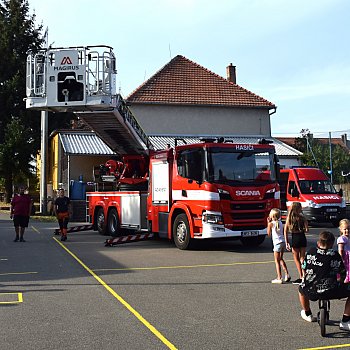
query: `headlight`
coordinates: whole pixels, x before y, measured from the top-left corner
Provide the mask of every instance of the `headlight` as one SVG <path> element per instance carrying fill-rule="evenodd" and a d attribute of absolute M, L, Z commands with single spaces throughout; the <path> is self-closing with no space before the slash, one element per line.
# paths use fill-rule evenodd
<path fill-rule="evenodd" d="M 203 222 L 211 224 L 223 225 L 224 224 L 222 215 L 218 213 L 219 214 L 209 213 L 203 213 L 203 214 L 202 218 Z"/>
<path fill-rule="evenodd" d="M 317 208 L 320 206 L 318 204 L 311 200 L 308 200 L 307 202 L 308 206 L 313 208 Z"/>
<path fill-rule="evenodd" d="M 342 200 L 341 207 L 344 208 L 346 207 L 346 202 L 345 198 L 342 198 Z"/>

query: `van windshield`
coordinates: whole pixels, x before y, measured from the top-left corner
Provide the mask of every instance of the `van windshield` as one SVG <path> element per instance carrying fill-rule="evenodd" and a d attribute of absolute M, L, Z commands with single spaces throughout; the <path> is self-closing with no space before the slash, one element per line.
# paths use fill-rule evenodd
<path fill-rule="evenodd" d="M 337 192 L 331 182 L 327 180 L 300 180 L 299 184 L 301 193 L 304 194 L 336 194 Z"/>

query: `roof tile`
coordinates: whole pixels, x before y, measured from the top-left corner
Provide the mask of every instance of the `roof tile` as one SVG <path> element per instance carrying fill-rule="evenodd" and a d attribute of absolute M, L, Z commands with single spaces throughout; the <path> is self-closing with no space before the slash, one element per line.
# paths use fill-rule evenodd
<path fill-rule="evenodd" d="M 150 78 L 130 94 L 127 99 L 127 103 L 164 104 L 197 105 L 212 105 L 228 107 L 257 107 L 270 109 L 275 108 L 274 104 L 244 88 L 229 81 L 179 54 Z"/>

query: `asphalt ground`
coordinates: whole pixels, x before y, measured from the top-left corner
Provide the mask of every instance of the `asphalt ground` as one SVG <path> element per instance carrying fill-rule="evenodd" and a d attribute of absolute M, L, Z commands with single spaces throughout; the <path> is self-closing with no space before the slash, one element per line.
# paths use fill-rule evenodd
<path fill-rule="evenodd" d="M 171 242 L 154 240 L 129 243 L 112 247 L 104 247 L 105 238 L 92 231 L 69 233 L 68 241 L 61 243 L 54 234 L 56 223 L 31 221 L 25 236 L 26 243 L 13 243 L 14 233 L 13 225 L 6 214 L 0 214 L 0 349 L 228 349 L 323 349 L 350 348 L 350 332 L 339 331 L 339 322 L 344 306 L 344 300 L 331 301 L 330 323 L 327 327 L 327 337 L 322 338 L 318 324 L 305 322 L 301 318 L 296 286 L 290 283 L 281 285 L 271 284 L 271 280 L 276 277 L 271 242 L 268 238 L 259 248 L 250 249 L 243 247 L 239 241 L 212 241 L 200 242 L 195 249 L 188 251 L 178 250 Z M 337 234 L 337 229 L 320 225 L 312 228 L 308 238 L 309 246 L 314 244 L 320 231 L 327 228 Z M 288 252 L 285 256 L 292 278 L 297 278 L 292 255 Z M 317 303 L 312 303 L 313 312 L 317 314 Z"/>

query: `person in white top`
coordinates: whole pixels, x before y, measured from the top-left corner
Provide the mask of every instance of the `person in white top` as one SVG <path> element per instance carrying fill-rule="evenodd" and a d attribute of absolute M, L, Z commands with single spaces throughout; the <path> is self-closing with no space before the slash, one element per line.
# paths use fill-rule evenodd
<path fill-rule="evenodd" d="M 337 240 L 338 250 L 339 253 L 342 258 L 347 272 L 346 275 L 346 279 L 345 277 L 344 283 L 350 283 L 350 242 L 349 238 L 350 230 L 350 221 L 347 219 L 342 219 L 339 223 L 339 227 L 340 235 Z"/>
<path fill-rule="evenodd" d="M 272 208 L 270 212 L 267 221 L 267 233 L 269 237 L 272 237 L 273 245 L 274 258 L 276 267 L 277 278 L 271 281 L 272 283 L 281 284 L 283 283 L 281 267 L 282 267 L 285 273 L 284 282 L 288 282 L 292 279 L 289 274 L 287 266 L 283 258 L 284 251 L 285 247 L 285 241 L 282 220 L 281 222 L 281 217 L 280 210 L 276 208 Z"/>

